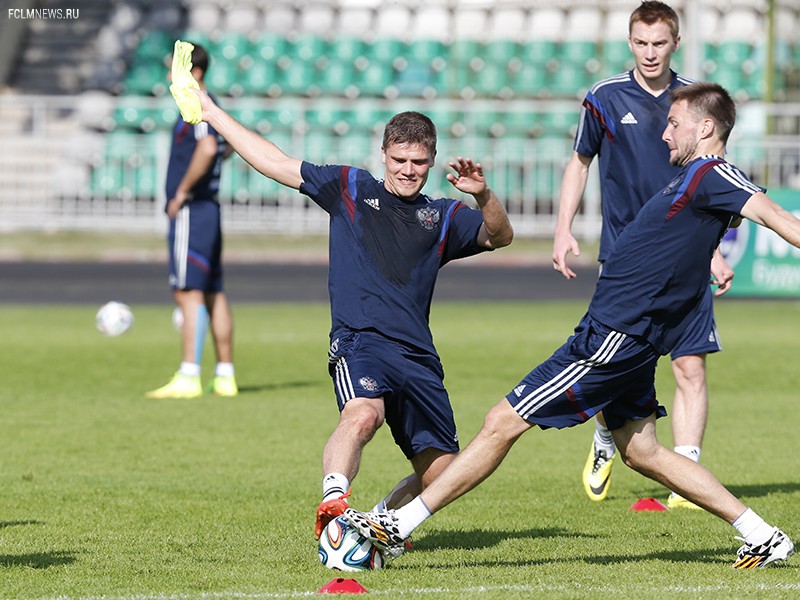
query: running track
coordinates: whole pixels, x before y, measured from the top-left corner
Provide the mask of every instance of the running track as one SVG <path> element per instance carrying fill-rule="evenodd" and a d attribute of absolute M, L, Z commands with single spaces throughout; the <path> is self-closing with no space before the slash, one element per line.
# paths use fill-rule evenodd
<path fill-rule="evenodd" d="M 100 304 L 113 299 L 132 304 L 169 304 L 173 302 L 167 281 L 167 266 L 161 263 L 15 262 L 0 262 L 0 304 Z M 440 273 L 434 300 L 453 301 L 501 301 L 590 300 L 597 274 L 596 266 L 574 268 L 579 278 L 567 281 L 549 266 L 465 265 L 452 264 L 443 268 Z M 327 264 L 228 263 L 225 267 L 225 286 L 232 303 L 290 302 L 327 302 Z"/>

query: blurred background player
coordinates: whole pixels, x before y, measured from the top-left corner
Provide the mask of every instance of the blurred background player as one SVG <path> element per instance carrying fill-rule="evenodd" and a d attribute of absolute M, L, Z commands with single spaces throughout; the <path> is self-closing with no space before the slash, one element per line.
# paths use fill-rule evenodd
<path fill-rule="evenodd" d="M 621 231 L 636 215 L 647 200 L 673 178 L 680 169 L 669 164 L 668 148 L 660 138 L 670 106 L 669 91 L 692 82 L 670 70 L 671 57 L 680 45 L 678 14 L 670 7 L 659 1 L 646 1 L 633 11 L 629 20 L 629 46 L 636 64 L 632 70 L 599 82 L 593 86 L 584 99 L 573 153 L 563 175 L 553 250 L 553 266 L 568 279 L 576 276 L 566 261 L 567 253 L 580 254 L 579 244 L 570 231 L 587 183 L 589 167 L 594 157 L 599 155 L 602 226 L 598 260 L 602 266 Z M 708 287 L 703 308 L 671 354 L 676 391 L 671 413 L 674 450 L 697 463 L 699 459 L 708 413 L 708 393 L 706 381 L 706 354 L 721 350 L 713 312 L 712 290 Z M 608 493 L 615 450 L 614 440 L 601 415 L 597 414 L 595 435 L 582 475 L 584 489 L 591 500 L 602 501 Z M 734 273 L 718 251 L 709 267 L 719 296 L 729 289 Z M 673 492 L 667 500 L 669 507 L 695 507 Z"/>
<path fill-rule="evenodd" d="M 188 398 L 202 396 L 201 368 L 206 332 L 210 323 L 217 361 L 214 377 L 209 387 L 216 395 L 230 397 L 238 394 L 233 362 L 233 317 L 223 288 L 221 215 L 217 196 L 222 162 L 230 152 L 224 139 L 205 121 L 193 126 L 179 117 L 173 129 L 171 150 L 166 179 L 166 212 L 169 218 L 168 240 L 170 269 L 169 279 L 175 301 L 183 314 L 182 339 L 182 361 L 178 370 L 166 385 L 147 393 L 150 398 Z M 192 53 L 192 74 L 201 88 L 205 89 L 204 79 L 209 63 L 209 57 L 203 47 L 195 44 Z"/>
<path fill-rule="evenodd" d="M 307 195 L 329 214 L 329 289 L 332 318 L 328 364 L 340 412 L 339 422 L 323 449 L 322 502 L 318 508 L 314 534 L 318 538 L 327 523 L 347 509 L 350 486 L 359 471 L 363 448 L 386 421 L 396 443 L 411 463 L 414 473 L 403 480 L 375 507 L 380 510 L 403 505 L 428 485 L 452 460 L 459 448 L 453 411 L 443 381 L 444 373 L 427 320 L 439 268 L 450 261 L 510 244 L 514 234 L 503 206 L 488 187 L 480 164 L 461 156 L 449 164 L 453 171 L 446 178 L 460 192 L 473 195 L 480 211 L 450 198 L 433 199 L 421 193 L 436 158 L 437 129 L 428 117 L 414 111 L 397 114 L 386 123 L 381 150 L 384 174 L 381 180 L 362 169 L 339 165 L 319 166 L 285 155 L 277 146 L 241 125 L 200 92 L 204 118 L 261 174 Z"/>

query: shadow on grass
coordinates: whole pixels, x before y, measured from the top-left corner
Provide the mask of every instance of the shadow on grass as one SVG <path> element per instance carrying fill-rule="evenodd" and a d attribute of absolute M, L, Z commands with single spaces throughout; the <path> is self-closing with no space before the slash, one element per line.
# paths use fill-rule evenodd
<path fill-rule="evenodd" d="M 466 561 L 458 558 L 445 560 L 428 566 L 437 568 L 466 567 L 518 567 L 570 563 L 585 563 L 605 566 L 640 563 L 644 561 L 660 561 L 672 563 L 689 563 L 718 565 L 730 567 L 736 558 L 736 548 L 732 546 L 729 550 L 718 548 L 703 550 L 675 550 L 633 553 L 628 552 L 618 555 L 575 555 L 571 557 L 543 555 L 524 560 L 500 560 L 494 559 L 476 560 L 472 554 Z M 412 552 L 433 552 L 437 550 L 452 549 L 477 550 L 496 544 L 503 539 L 535 537 L 596 538 L 596 535 L 576 533 L 561 529 L 541 529 L 522 532 L 487 532 L 474 530 L 469 532 L 442 532 L 428 536 L 414 545 Z M 769 568 L 789 569 L 798 570 L 800 565 L 793 563 L 777 563 Z M 392 564 L 392 569 L 405 569 L 406 565 L 397 562 Z M 408 569 L 417 569 L 417 565 L 409 565 Z"/>
<path fill-rule="evenodd" d="M 0 522 L 0 529 L 9 527 L 13 527 L 31 525 L 43 525 L 44 523 L 43 521 L 33 520 L 21 520 L 19 521 L 6 521 Z"/>
<path fill-rule="evenodd" d="M 4 555 L 0 554 L 0 566 L 13 567 L 22 566 L 37 569 L 44 569 L 56 566 L 60 566 L 74 563 L 76 560 L 72 554 L 67 552 L 51 552 L 47 553 L 39 553 L 16 555 Z"/>
<path fill-rule="evenodd" d="M 430 551 L 440 549 L 475 549 L 488 548 L 496 545 L 505 540 L 512 539 L 523 539 L 536 538 L 540 539 L 557 538 L 585 538 L 590 539 L 598 537 L 597 535 L 576 532 L 561 528 L 535 528 L 526 530 L 514 531 L 481 530 L 477 529 L 466 531 L 435 531 L 426 535 L 418 542 L 413 543 L 414 551 Z"/>
<path fill-rule="evenodd" d="M 790 482 L 761 484 L 727 485 L 723 480 L 723 484 L 732 494 L 741 499 L 746 499 L 762 497 L 774 494 L 790 494 L 800 491 L 800 482 Z M 662 500 L 664 503 L 669 495 L 669 491 L 662 487 L 654 485 L 633 490 L 635 498 L 630 499 L 632 504 L 636 498 L 653 497 Z"/>
<path fill-rule="evenodd" d="M 265 384 L 247 385 L 239 386 L 239 393 L 254 393 L 268 391 L 272 391 L 303 388 L 313 387 L 319 385 L 319 381 L 303 381 L 280 382 Z"/>

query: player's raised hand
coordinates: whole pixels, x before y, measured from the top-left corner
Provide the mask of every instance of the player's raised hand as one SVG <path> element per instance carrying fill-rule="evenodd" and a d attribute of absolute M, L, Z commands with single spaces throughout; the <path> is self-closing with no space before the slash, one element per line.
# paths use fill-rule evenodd
<path fill-rule="evenodd" d="M 193 90 L 199 98 L 200 106 L 202 113 L 202 121 L 208 121 L 209 117 L 209 111 L 216 106 L 211 99 L 208 94 L 206 90 L 202 89 Z"/>
<path fill-rule="evenodd" d="M 446 174 L 447 180 L 455 186 L 460 191 L 474 195 L 484 193 L 488 187 L 480 163 L 475 163 L 469 158 L 457 157 L 457 160 L 449 163 L 449 166 L 456 172 Z"/>

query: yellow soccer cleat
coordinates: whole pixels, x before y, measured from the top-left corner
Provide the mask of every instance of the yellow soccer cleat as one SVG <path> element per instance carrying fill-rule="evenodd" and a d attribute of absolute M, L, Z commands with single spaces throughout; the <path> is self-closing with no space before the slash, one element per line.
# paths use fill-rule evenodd
<path fill-rule="evenodd" d="M 167 384 L 159 388 L 146 393 L 146 397 L 158 399 L 177 398 L 191 398 L 200 397 L 203 392 L 199 376 L 187 376 L 177 372 Z"/>
<path fill-rule="evenodd" d="M 605 450 L 597 450 L 594 441 L 593 442 L 582 475 L 582 479 L 585 491 L 588 497 L 594 501 L 601 501 L 605 499 L 608 493 L 610 487 L 611 471 L 616 453 L 607 458 Z"/>
<path fill-rule="evenodd" d="M 191 73 L 192 67 L 191 56 L 194 46 L 190 43 L 176 40 L 174 48 L 171 71 L 172 82 L 169 89 L 180 111 L 182 117 L 187 123 L 196 124 L 202 122 L 202 110 L 199 98 L 195 90 L 199 90 L 199 85 Z"/>
<path fill-rule="evenodd" d="M 682 508 L 696 510 L 701 510 L 703 509 L 692 502 L 686 499 L 674 492 L 672 492 L 667 500 L 667 505 L 669 509 Z"/>
<path fill-rule="evenodd" d="M 234 376 L 215 376 L 210 387 L 210 391 L 214 394 L 221 397 L 233 397 L 238 395 L 238 387 Z"/>

